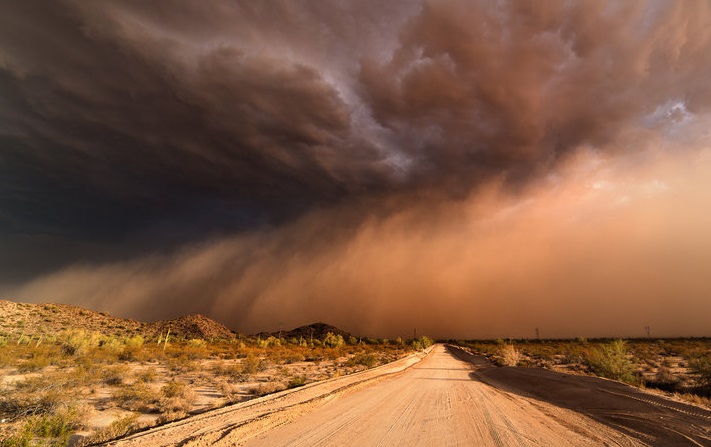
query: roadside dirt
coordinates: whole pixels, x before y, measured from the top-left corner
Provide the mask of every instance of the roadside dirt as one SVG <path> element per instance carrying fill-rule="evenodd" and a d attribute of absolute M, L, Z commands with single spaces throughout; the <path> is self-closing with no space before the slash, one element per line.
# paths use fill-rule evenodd
<path fill-rule="evenodd" d="M 117 446 L 234 446 L 325 446 L 348 445 L 384 446 L 443 446 L 466 445 L 491 446 L 684 446 L 711 446 L 711 412 L 695 407 L 666 400 L 613 381 L 561 374 L 536 368 L 496 368 L 484 359 L 453 348 L 436 345 L 430 354 L 420 361 L 421 357 L 410 357 L 386 366 L 207 413 L 145 432 L 111 444 Z"/>
<path fill-rule="evenodd" d="M 649 445 L 660 446 L 711 446 L 711 412 L 703 408 L 668 399 L 619 382 L 593 377 L 566 374 L 538 368 L 495 367 L 486 359 L 453 347 L 448 348 L 453 355 L 472 364 L 475 369 L 469 374 L 473 380 L 481 381 L 493 387 L 520 397 L 538 401 L 574 411 Z"/>
<path fill-rule="evenodd" d="M 149 446 L 153 447 L 170 446 L 200 447 L 205 446 L 230 446 L 237 445 L 250 438 L 278 426 L 286 424 L 307 413 L 312 412 L 326 403 L 339 397 L 346 396 L 380 381 L 399 376 L 426 357 L 427 353 L 418 352 L 388 364 L 361 372 L 316 383 L 266 396 L 205 413 L 158 427 L 115 441 L 104 444 L 108 446 L 127 447 Z"/>

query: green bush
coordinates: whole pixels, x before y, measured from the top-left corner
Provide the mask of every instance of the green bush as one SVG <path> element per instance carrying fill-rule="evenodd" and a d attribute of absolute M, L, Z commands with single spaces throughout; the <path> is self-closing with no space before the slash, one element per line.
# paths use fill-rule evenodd
<path fill-rule="evenodd" d="M 375 366 L 379 363 L 378 359 L 375 355 L 371 354 L 359 353 L 349 359 L 345 364 L 347 366 L 351 366 L 362 365 L 367 368 L 371 368 Z"/>
<path fill-rule="evenodd" d="M 76 406 L 63 406 L 52 413 L 33 416 L 27 419 L 19 432 L 2 441 L 1 447 L 28 447 L 33 445 L 33 438 L 41 441 L 34 444 L 50 447 L 62 447 L 66 446 L 72 433 L 78 429 L 83 427 L 86 414 Z"/>
<path fill-rule="evenodd" d="M 623 381 L 629 383 L 635 383 L 635 378 L 633 373 L 634 367 L 629 354 L 626 341 L 618 339 L 606 344 L 601 345 L 588 351 L 587 362 L 594 373 L 599 376 L 611 379 Z"/>
<path fill-rule="evenodd" d="M 711 356 L 701 356 L 696 358 L 689 361 L 689 366 L 690 370 L 699 376 L 700 381 L 702 385 L 711 386 Z"/>
<path fill-rule="evenodd" d="M 345 342 L 341 334 L 335 335 L 329 331 L 324 339 L 323 345 L 333 348 L 337 348 L 343 346 Z"/>

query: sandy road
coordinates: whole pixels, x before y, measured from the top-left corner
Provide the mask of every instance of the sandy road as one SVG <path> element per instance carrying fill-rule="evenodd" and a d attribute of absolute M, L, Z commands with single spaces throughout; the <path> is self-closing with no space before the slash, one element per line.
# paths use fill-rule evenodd
<path fill-rule="evenodd" d="M 426 353 L 419 352 L 382 366 L 354 374 L 307 385 L 303 387 L 281 392 L 211 411 L 135 434 L 119 440 L 108 442 L 103 445 L 118 447 L 162 447 L 173 446 L 190 447 L 227 446 L 238 445 L 244 441 L 260 433 L 290 422 L 305 414 L 315 410 L 329 401 L 347 396 L 381 381 L 394 378 L 406 374 L 411 367 L 426 357 Z"/>
<path fill-rule="evenodd" d="M 113 443 L 117 446 L 271 446 L 562 446 L 711 446 L 711 412 L 651 395 L 619 383 L 595 378 L 565 375 L 535 368 L 496 368 L 482 358 L 438 344 L 428 356 L 410 357 L 373 370 L 200 415 Z"/>
<path fill-rule="evenodd" d="M 501 391 L 471 377 L 472 365 L 455 358 L 442 346 L 437 346 L 430 356 L 396 379 L 384 381 L 345 398 L 333 401 L 291 423 L 259 435 L 243 444 L 250 447 L 275 446 L 470 446 L 586 446 L 614 445 L 631 446 L 643 444 L 619 432 L 569 410 Z"/>

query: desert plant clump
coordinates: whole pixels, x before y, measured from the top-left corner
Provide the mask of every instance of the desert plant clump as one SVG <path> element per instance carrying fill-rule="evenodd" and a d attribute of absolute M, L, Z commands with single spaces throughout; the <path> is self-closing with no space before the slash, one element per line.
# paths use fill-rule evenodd
<path fill-rule="evenodd" d="M 300 387 L 305 385 L 307 381 L 307 380 L 306 376 L 295 376 L 297 377 L 292 377 L 287 384 L 287 389 L 290 389 Z"/>
<path fill-rule="evenodd" d="M 160 398 L 160 395 L 152 390 L 147 384 L 141 382 L 130 385 L 124 385 L 115 390 L 112 394 L 112 399 L 122 408 L 130 411 L 147 413 L 155 411 Z"/>
<path fill-rule="evenodd" d="M 635 383 L 634 370 L 634 366 L 630 358 L 627 344 L 624 340 L 618 339 L 609 343 L 603 344 L 591 349 L 588 353 L 587 360 L 588 364 L 593 372 L 598 376 L 630 383 Z"/>
<path fill-rule="evenodd" d="M 151 383 L 156 380 L 157 374 L 155 368 L 150 367 L 145 370 L 139 372 L 135 374 L 135 377 L 138 382 L 147 383 Z"/>
<path fill-rule="evenodd" d="M 428 348 L 434 344 L 434 340 L 426 336 L 422 336 L 422 337 L 415 339 L 412 340 L 411 345 L 413 349 L 418 350 L 423 350 Z"/>
<path fill-rule="evenodd" d="M 368 369 L 372 368 L 380 363 L 378 359 L 374 354 L 370 353 L 358 353 L 349 359 L 345 362 L 345 366 L 351 367 L 360 365 L 364 366 Z"/>
<path fill-rule="evenodd" d="M 680 378 L 673 374 L 673 373 L 669 367 L 663 365 L 658 368 L 657 372 L 652 380 L 647 380 L 645 384 L 646 387 L 659 389 L 665 391 L 673 392 L 677 390 L 680 385 Z"/>
<path fill-rule="evenodd" d="M 28 378 L 15 384 L 13 389 L 5 389 L 0 396 L 0 413 L 13 419 L 32 416 L 52 414 L 60 409 L 64 404 L 75 400 L 73 384 L 56 374 L 42 375 Z"/>
<path fill-rule="evenodd" d="M 172 381 L 165 384 L 161 389 L 161 396 L 158 402 L 158 408 L 161 414 L 158 420 L 159 423 L 163 423 L 168 422 L 185 417 L 191 409 L 196 397 L 192 389 L 187 384 L 180 382 Z"/>
<path fill-rule="evenodd" d="M 711 355 L 706 355 L 697 357 L 689 361 L 689 368 L 693 373 L 697 375 L 700 387 L 700 394 L 703 394 L 711 398 Z"/>
<path fill-rule="evenodd" d="M 71 434 L 78 429 L 84 427 L 88 412 L 87 407 L 82 407 L 75 405 L 69 405 L 65 404 L 51 411 L 41 414 L 36 414 L 27 418 L 18 431 L 0 442 L 0 447 L 22 447 L 35 445 L 51 447 L 63 447 L 67 445 Z"/>
<path fill-rule="evenodd" d="M 333 332 L 328 332 L 325 337 L 323 342 L 324 346 L 327 346 L 333 348 L 338 348 L 344 345 L 345 343 L 343 336 L 339 334 L 338 335 L 331 333 Z"/>
<path fill-rule="evenodd" d="M 265 370 L 268 368 L 269 362 L 268 360 L 260 358 L 251 354 L 242 360 L 242 372 L 245 374 L 252 375 Z"/>
<path fill-rule="evenodd" d="M 140 414 L 143 426 L 181 418 L 198 409 L 192 385 L 218 392 L 204 394 L 199 407 L 218 406 L 348 373 L 399 358 L 411 350 L 409 342 L 359 338 L 327 325 L 312 325 L 279 337 L 267 334 L 251 337 L 233 335 L 229 338 L 208 336 L 217 330 L 205 318 L 195 318 L 182 324 L 144 324 L 63 305 L 21 305 L 0 301 L 0 309 L 12 318 L 0 320 L 0 368 L 10 379 L 0 384 L 0 418 L 9 422 L 0 425 L 0 447 L 22 445 L 34 446 L 59 444 L 77 425 L 67 424 L 63 429 L 56 414 L 63 412 L 69 402 L 88 405 L 100 410 L 109 409 L 132 414 L 110 425 L 103 415 L 94 415 L 82 440 L 73 439 L 74 445 L 100 443 L 135 431 L 138 427 L 136 419 Z M 194 328 L 189 324 L 193 320 L 199 324 Z"/>
<path fill-rule="evenodd" d="M 274 393 L 280 391 L 284 390 L 284 386 L 277 382 L 270 382 L 266 383 L 261 383 L 256 387 L 251 388 L 249 391 L 253 395 L 258 397 Z"/>
<path fill-rule="evenodd" d="M 522 355 L 520 351 L 512 344 L 507 343 L 502 346 L 500 350 L 501 363 L 506 366 L 518 366 L 522 359 Z"/>
<path fill-rule="evenodd" d="M 100 376 L 103 383 L 110 386 L 119 386 L 123 384 L 124 380 L 128 374 L 128 367 L 121 365 L 117 365 L 110 367 L 106 368 L 101 371 Z"/>
<path fill-rule="evenodd" d="M 139 416 L 139 413 L 133 413 L 113 421 L 109 426 L 107 426 L 97 431 L 90 436 L 82 440 L 79 444 L 79 446 L 83 446 L 92 445 L 105 442 L 125 436 L 138 430 L 140 427 L 137 421 Z"/>

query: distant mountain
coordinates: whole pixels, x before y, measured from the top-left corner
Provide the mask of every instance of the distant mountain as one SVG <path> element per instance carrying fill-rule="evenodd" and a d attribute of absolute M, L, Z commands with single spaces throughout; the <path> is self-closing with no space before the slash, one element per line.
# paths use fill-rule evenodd
<path fill-rule="evenodd" d="M 189 339 L 197 338 L 200 339 L 228 339 L 233 338 L 237 335 L 221 324 L 200 314 L 197 314 L 166 321 L 161 321 L 150 323 L 145 326 L 145 333 L 155 338 L 161 334 L 165 335 L 169 328 L 171 333 L 178 337 Z"/>
<path fill-rule="evenodd" d="M 233 338 L 237 335 L 218 322 L 201 315 L 192 315 L 171 320 L 148 323 L 112 316 L 104 312 L 97 312 L 75 306 L 63 304 L 44 304 L 22 303 L 0 300 L 0 336 L 17 335 L 21 334 L 38 336 L 58 333 L 65 330 L 76 329 L 99 333 L 109 336 L 129 336 L 140 335 L 146 338 L 154 338 L 166 333 L 170 328 L 171 338 L 178 339 L 200 338 L 205 339 L 226 339 Z"/>
<path fill-rule="evenodd" d="M 309 341 L 311 337 L 320 340 L 324 340 L 329 332 L 335 335 L 341 335 L 346 341 L 353 335 L 334 326 L 319 322 L 293 329 L 289 331 L 275 332 L 263 332 L 255 335 L 264 338 L 271 336 L 278 337 L 281 335 L 281 337 L 286 339 L 293 338 L 298 339 L 302 338 Z"/>

